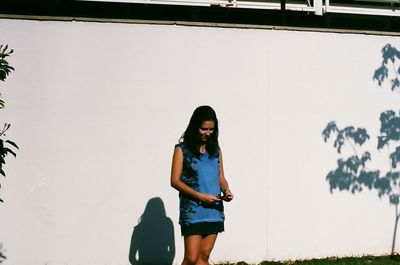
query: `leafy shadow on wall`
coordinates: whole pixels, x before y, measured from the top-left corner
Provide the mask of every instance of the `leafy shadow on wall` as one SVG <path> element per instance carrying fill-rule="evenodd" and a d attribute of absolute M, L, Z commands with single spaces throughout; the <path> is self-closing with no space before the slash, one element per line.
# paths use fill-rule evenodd
<path fill-rule="evenodd" d="M 365 188 L 377 191 L 379 198 L 383 197 L 387 197 L 390 204 L 394 206 L 395 210 L 395 218 L 391 254 L 394 254 L 396 236 L 398 223 L 400 216 L 399 208 L 400 196 L 400 115 L 391 109 L 380 113 L 380 133 L 377 138 L 378 142 L 377 147 L 378 150 L 387 149 L 389 169 L 385 172 L 379 169 L 372 170 L 367 167 L 368 161 L 372 160 L 371 152 L 365 151 L 361 151 L 363 145 L 371 138 L 366 129 L 350 126 L 340 129 L 334 121 L 328 123 L 322 134 L 325 142 L 332 137 L 334 138 L 334 148 L 341 157 L 337 161 L 337 168 L 329 172 L 326 178 L 330 186 L 330 190 L 349 191 L 353 193 L 360 192 Z M 382 86 L 386 80 L 390 83 L 392 91 L 398 91 L 400 87 L 399 77 L 400 73 L 400 51 L 388 44 L 382 48 L 382 64 L 374 73 L 373 79 L 378 81 L 379 86 Z M 342 153 L 342 148 L 346 146 L 349 147 L 352 154 L 345 157 Z"/>
<path fill-rule="evenodd" d="M 175 251 L 174 228 L 173 223 L 169 217 L 167 217 L 163 201 L 158 197 L 150 199 L 147 203 L 144 212 L 141 216 L 138 223 L 134 228 L 131 239 L 129 256 L 129 260 L 132 265 L 171 265 L 175 256 Z"/>

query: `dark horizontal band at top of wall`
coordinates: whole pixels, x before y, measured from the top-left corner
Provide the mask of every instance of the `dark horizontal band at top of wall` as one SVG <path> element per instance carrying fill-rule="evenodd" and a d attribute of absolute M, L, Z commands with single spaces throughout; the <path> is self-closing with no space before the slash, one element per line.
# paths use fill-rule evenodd
<path fill-rule="evenodd" d="M 369 15 L 326 13 L 322 16 L 317 16 L 313 12 L 269 10 L 263 9 L 252 9 L 196 6 L 147 4 L 82 1 L 62 0 L 0 0 L 0 15 L 11 17 L 50 17 L 56 19 L 60 17 L 87 18 L 107 20 L 132 20 L 155 21 L 181 21 L 205 23 L 218 23 L 240 25 L 279 26 L 302 28 L 312 28 L 360 31 L 391 32 L 396 33 L 400 32 L 400 17 Z"/>

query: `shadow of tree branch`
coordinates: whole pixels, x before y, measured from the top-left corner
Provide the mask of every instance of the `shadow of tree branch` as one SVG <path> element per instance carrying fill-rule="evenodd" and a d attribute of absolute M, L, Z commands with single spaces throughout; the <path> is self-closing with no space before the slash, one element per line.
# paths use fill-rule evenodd
<path fill-rule="evenodd" d="M 333 146 L 340 157 L 337 161 L 337 168 L 329 172 L 325 179 L 329 182 L 331 194 L 334 190 L 345 191 L 349 191 L 352 193 L 360 192 L 367 187 L 369 190 L 376 189 L 379 198 L 387 197 L 390 204 L 395 207 L 395 218 L 392 243 L 391 254 L 394 254 L 398 222 L 400 217 L 399 209 L 398 208 L 400 199 L 400 172 L 397 167 L 400 165 L 400 115 L 391 109 L 380 113 L 380 133 L 377 137 L 378 142 L 377 147 L 377 151 L 386 148 L 388 152 L 388 158 L 390 166 L 389 170 L 385 174 L 378 169 L 374 170 L 368 169 L 367 164 L 372 158 L 371 153 L 367 151 L 361 152 L 361 146 L 371 138 L 366 129 L 350 126 L 340 129 L 334 120 L 328 123 L 322 133 L 323 140 L 327 142 L 330 138 L 334 138 L 334 142 Z M 400 91 L 400 83 L 399 79 L 400 71 L 400 51 L 388 44 L 382 48 L 382 63 L 380 67 L 374 71 L 373 80 L 377 81 L 379 86 L 382 86 L 386 81 L 390 81 L 391 91 Z M 345 146 L 349 147 L 352 154 L 346 157 L 342 154 L 342 150 Z"/>

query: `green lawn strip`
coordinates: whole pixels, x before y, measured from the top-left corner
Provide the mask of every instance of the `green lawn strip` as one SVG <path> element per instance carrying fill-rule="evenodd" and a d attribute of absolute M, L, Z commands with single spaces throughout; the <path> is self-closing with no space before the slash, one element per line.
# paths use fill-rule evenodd
<path fill-rule="evenodd" d="M 340 258 L 334 257 L 319 259 L 298 260 L 278 261 L 263 261 L 257 265 L 400 265 L 400 255 L 394 255 L 392 256 L 372 256 L 352 257 L 348 257 Z M 238 262 L 236 263 L 220 263 L 217 265 L 250 265 L 245 262 Z"/>

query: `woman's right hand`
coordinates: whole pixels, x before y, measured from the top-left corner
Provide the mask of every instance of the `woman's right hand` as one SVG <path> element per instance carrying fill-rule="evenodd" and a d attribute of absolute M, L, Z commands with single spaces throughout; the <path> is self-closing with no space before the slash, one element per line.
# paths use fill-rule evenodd
<path fill-rule="evenodd" d="M 200 193 L 200 195 L 198 197 L 201 202 L 207 203 L 209 204 L 221 201 L 221 199 L 217 196 L 216 195 Z"/>

